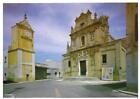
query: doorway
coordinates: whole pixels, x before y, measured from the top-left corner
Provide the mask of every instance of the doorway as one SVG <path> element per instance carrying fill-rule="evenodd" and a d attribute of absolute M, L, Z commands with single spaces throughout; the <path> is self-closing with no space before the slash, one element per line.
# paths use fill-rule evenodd
<path fill-rule="evenodd" d="M 26 74 L 26 79 L 28 82 L 29 78 L 29 74 Z"/>
<path fill-rule="evenodd" d="M 86 76 L 86 71 L 87 73 L 86 66 L 86 60 L 82 60 L 84 61 L 80 61 L 80 75 L 82 76 Z"/>

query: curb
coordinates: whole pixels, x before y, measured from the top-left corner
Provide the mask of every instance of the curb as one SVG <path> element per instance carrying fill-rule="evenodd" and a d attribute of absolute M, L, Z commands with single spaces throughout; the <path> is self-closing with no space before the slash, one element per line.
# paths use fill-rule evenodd
<path fill-rule="evenodd" d="M 138 93 L 136 93 L 128 91 L 118 90 L 113 90 L 115 91 L 123 93 L 132 95 L 137 96 L 138 96 Z"/>
<path fill-rule="evenodd" d="M 85 83 L 93 85 L 103 85 L 114 84 L 125 83 L 127 81 L 99 81 L 95 82 L 89 81 L 84 81 L 81 83 Z"/>
<path fill-rule="evenodd" d="M 7 85 L 16 84 L 29 83 L 34 82 L 45 81 L 46 80 L 47 81 L 52 79 L 42 79 L 44 80 L 39 80 L 29 81 L 25 81 L 16 83 L 12 83 L 4 84 L 3 82 L 3 85 Z"/>
<path fill-rule="evenodd" d="M 4 93 L 3 98 L 15 98 L 15 95 L 13 94 L 5 94 Z"/>

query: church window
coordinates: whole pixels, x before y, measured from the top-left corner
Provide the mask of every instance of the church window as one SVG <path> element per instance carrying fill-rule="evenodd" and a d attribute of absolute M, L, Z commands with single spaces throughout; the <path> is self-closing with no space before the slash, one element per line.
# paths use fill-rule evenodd
<path fill-rule="evenodd" d="M 70 69 L 71 65 L 71 61 L 68 61 L 68 66 Z"/>
<path fill-rule="evenodd" d="M 83 27 L 84 25 L 84 23 L 81 23 L 80 26 Z"/>
<path fill-rule="evenodd" d="M 104 54 L 102 56 L 102 63 L 107 63 L 107 56 L 108 55 Z"/>
<path fill-rule="evenodd" d="M 90 33 L 90 40 L 94 40 L 94 33 Z"/>
<path fill-rule="evenodd" d="M 81 43 L 83 47 L 85 44 L 85 37 L 83 35 L 81 38 Z"/>

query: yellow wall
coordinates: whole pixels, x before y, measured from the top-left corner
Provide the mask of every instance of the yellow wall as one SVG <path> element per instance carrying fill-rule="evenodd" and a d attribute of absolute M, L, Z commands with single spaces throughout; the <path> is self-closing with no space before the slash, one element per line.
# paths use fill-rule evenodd
<path fill-rule="evenodd" d="M 11 51 L 13 52 L 9 52 L 8 55 L 8 75 L 7 79 L 10 80 L 14 80 L 15 82 L 14 78 L 15 80 L 15 73 L 14 73 L 17 67 L 18 60 L 17 55 L 17 51 Z"/>
<path fill-rule="evenodd" d="M 9 52 L 8 55 L 8 65 L 11 66 L 9 65 L 14 65 L 18 63 L 17 55 L 17 51 L 11 51 L 13 52 Z"/>
<path fill-rule="evenodd" d="M 32 53 L 24 51 L 22 53 L 22 61 L 25 62 L 32 62 Z"/>
<path fill-rule="evenodd" d="M 12 49 L 14 49 L 18 48 L 18 35 L 19 35 L 17 27 L 14 26 L 12 29 Z"/>
<path fill-rule="evenodd" d="M 101 62 L 103 67 L 114 67 L 115 65 L 115 50 L 112 50 L 108 51 L 102 52 L 102 55 L 104 54 L 108 55 L 107 56 L 107 63 L 104 63 L 103 65 L 102 60 L 102 56 L 101 57 Z"/>
<path fill-rule="evenodd" d="M 33 50 L 33 45 L 32 47 L 33 43 L 33 36 L 29 37 L 31 38 L 27 38 L 27 35 L 26 37 L 25 32 L 27 32 L 27 31 L 31 33 L 32 36 L 34 34 L 30 31 L 25 29 L 24 29 L 20 27 L 13 27 L 12 30 L 12 49 L 21 48 L 29 50 Z"/>
<path fill-rule="evenodd" d="M 21 43 L 22 41 L 21 46 L 23 49 L 27 49 L 32 50 L 32 41 L 26 40 L 27 39 L 22 39 Z"/>
<path fill-rule="evenodd" d="M 95 54 L 95 58 L 96 70 L 97 70 L 96 73 L 97 77 L 101 79 L 101 67 L 102 69 L 101 60 L 101 54 L 100 49 L 98 53 L 97 51 Z"/>
<path fill-rule="evenodd" d="M 21 79 L 26 81 L 27 79 L 26 78 L 26 74 L 29 74 L 29 79 L 27 80 L 33 80 L 32 73 L 32 65 L 22 65 L 22 72 L 23 78 Z"/>
<path fill-rule="evenodd" d="M 21 40 L 21 46 L 23 49 L 27 49 L 32 50 L 33 49 L 32 44 L 33 44 L 33 40 L 32 35 L 31 37 L 27 39 L 23 38 Z M 25 32 L 27 32 L 27 30 L 24 30 L 21 35 L 21 36 L 26 37 Z M 30 32 L 32 34 L 29 30 L 28 32 Z M 29 41 L 29 39 L 30 39 L 30 40 Z"/>

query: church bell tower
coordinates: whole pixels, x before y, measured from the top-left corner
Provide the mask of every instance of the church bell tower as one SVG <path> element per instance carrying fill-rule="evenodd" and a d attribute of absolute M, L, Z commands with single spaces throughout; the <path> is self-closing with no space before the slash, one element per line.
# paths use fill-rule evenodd
<path fill-rule="evenodd" d="M 8 77 L 7 79 L 17 82 L 24 81 L 28 81 L 35 80 L 35 60 L 34 43 L 34 32 L 31 26 L 28 21 L 27 15 L 25 13 L 24 18 L 24 19 L 18 23 L 17 23 L 11 28 L 12 32 L 12 40 L 10 48 L 9 46 L 8 55 Z"/>

